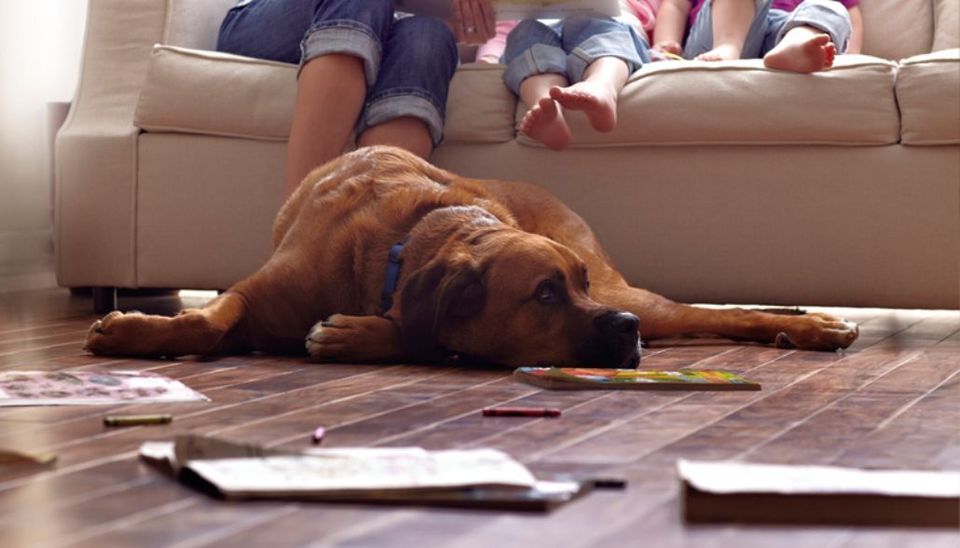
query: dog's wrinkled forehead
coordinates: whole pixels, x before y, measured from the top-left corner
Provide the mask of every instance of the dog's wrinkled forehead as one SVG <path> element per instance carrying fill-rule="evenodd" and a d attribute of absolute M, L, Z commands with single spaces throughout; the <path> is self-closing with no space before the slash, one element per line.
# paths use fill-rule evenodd
<path fill-rule="evenodd" d="M 572 250 L 545 237 L 505 233 L 496 235 L 487 239 L 479 245 L 485 270 L 490 277 L 534 284 L 545 278 L 568 277 L 583 271 L 583 262 Z"/>

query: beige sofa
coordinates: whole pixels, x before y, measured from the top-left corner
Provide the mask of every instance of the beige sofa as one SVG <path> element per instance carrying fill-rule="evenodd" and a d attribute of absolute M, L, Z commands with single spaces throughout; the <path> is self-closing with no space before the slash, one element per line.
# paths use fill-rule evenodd
<path fill-rule="evenodd" d="M 551 152 L 515 134 L 514 124 L 523 107 L 501 84 L 502 66 L 463 64 L 452 84 L 445 141 L 432 158 L 437 164 L 468 176 L 534 181 L 546 186 L 589 221 L 624 274 L 633 282 L 681 301 L 935 308 L 957 308 L 960 297 L 960 49 L 960 0 L 865 0 L 862 7 L 866 24 L 864 55 L 842 56 L 833 70 L 812 76 L 766 71 L 756 60 L 722 63 L 673 62 L 649 65 L 634 75 L 622 94 L 619 129 L 605 136 L 581 130 L 571 151 Z M 295 66 L 212 53 L 220 18 L 234 0 L 91 0 L 80 83 L 69 119 L 57 138 L 57 247 L 59 283 L 64 286 L 95 286 L 103 309 L 117 287 L 224 288 L 256 269 L 270 253 L 270 224 L 280 205 L 285 142 L 295 93 Z"/>

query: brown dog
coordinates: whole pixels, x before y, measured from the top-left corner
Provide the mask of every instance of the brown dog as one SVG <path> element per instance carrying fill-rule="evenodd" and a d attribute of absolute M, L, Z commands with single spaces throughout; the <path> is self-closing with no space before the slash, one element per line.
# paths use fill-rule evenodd
<path fill-rule="evenodd" d="M 712 310 L 678 304 L 644 290 L 630 287 L 616 270 L 583 220 L 544 190 L 529 184 L 460 178 L 399 149 L 375 146 L 347 154 L 313 171 L 281 210 L 274 227 L 274 254 L 261 269 L 203 307 L 170 317 L 114 312 L 92 325 L 85 347 L 94 354 L 164 356 L 260 351 L 290 353 L 307 351 L 316 360 L 349 362 L 435 360 L 458 354 L 511 366 L 544 364 L 633 367 L 638 361 L 638 328 L 648 339 L 703 333 L 804 349 L 829 350 L 848 347 L 858 336 L 857 325 L 825 314 L 778 315 L 746 310 Z"/>

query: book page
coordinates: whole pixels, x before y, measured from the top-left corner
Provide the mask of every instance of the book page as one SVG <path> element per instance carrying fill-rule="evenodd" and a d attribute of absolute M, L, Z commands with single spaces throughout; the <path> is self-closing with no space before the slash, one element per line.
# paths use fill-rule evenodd
<path fill-rule="evenodd" d="M 620 15 L 620 8 L 618 0 L 489 0 L 494 8 L 498 20 L 514 20 L 531 18 L 544 19 L 558 19 L 574 15 L 593 15 L 609 17 L 615 17 Z"/>
<path fill-rule="evenodd" d="M 529 488 L 535 484 L 535 478 L 524 466 L 500 451 L 487 449 L 452 451 L 397 450 L 386 448 L 381 451 L 375 449 L 315 451 L 308 455 L 189 461 L 185 466 L 217 487 L 227 496 L 249 494 L 263 495 L 276 494 L 316 494 L 369 490 L 457 488 L 488 485 L 521 488 Z"/>

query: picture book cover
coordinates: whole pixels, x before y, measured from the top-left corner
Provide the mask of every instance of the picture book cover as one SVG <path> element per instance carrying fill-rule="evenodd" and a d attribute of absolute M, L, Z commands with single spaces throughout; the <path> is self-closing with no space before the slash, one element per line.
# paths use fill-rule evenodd
<path fill-rule="evenodd" d="M 178 381 L 154 373 L 129 371 L 114 371 L 108 372 L 67 370 L 63 371 L 16 371 L 0 372 L 0 407 L 19 406 L 88 405 L 134 403 L 201 402 L 210 400 Z"/>
<path fill-rule="evenodd" d="M 673 371 L 622 369 L 544 367 L 520 367 L 513 373 L 516 378 L 527 383 L 554 390 L 761 390 L 761 385 L 731 372 L 716 370 L 702 370 L 684 369 Z"/>

